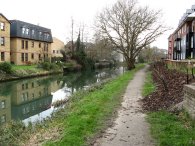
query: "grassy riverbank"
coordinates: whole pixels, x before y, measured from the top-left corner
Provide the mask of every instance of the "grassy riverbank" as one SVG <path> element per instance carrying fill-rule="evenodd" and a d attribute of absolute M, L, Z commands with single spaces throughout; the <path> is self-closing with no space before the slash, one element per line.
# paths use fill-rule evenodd
<path fill-rule="evenodd" d="M 58 124 L 62 125 L 62 138 L 55 142 L 51 141 L 47 142 L 46 145 L 60 145 L 64 146 L 65 145 L 69 146 L 73 145 L 78 146 L 88 145 L 89 142 L 93 142 L 89 139 L 92 139 L 103 129 L 107 126 L 106 121 L 112 117 L 116 108 L 120 105 L 121 99 L 121 95 L 123 94 L 128 83 L 133 77 L 133 76 L 137 70 L 143 67 L 142 65 L 136 68 L 135 70 L 128 72 L 121 76 L 99 87 L 91 92 L 86 92 L 82 95 L 83 94 L 78 93 L 72 99 L 71 103 L 66 111 L 65 118 L 62 111 L 62 116 L 58 116 L 57 121 Z"/>
<path fill-rule="evenodd" d="M 188 115 L 185 111 L 181 111 L 177 114 L 171 113 L 167 111 L 160 111 L 156 112 L 152 112 L 148 113 L 147 121 L 151 124 L 151 132 L 152 136 L 156 139 L 156 145 L 161 146 L 195 146 L 195 121 L 192 121 Z M 148 73 L 147 75 L 146 82 L 143 89 L 143 92 L 142 92 L 144 96 L 148 95 L 153 92 L 155 88 L 153 87 L 155 86 L 152 81 L 151 74 L 152 73 Z"/>
<path fill-rule="evenodd" d="M 55 113 L 51 118 L 47 120 L 43 123 L 38 124 L 33 128 L 31 125 L 25 129 L 20 122 L 19 124 L 13 123 L 1 129 L 0 138 L 0 145 L 30 145 L 37 144 L 53 146 L 54 145 L 71 146 L 81 146 L 88 145 L 93 142 L 93 139 L 101 133 L 101 130 L 105 129 L 112 121 L 111 119 L 114 115 L 117 108 L 120 104 L 122 99 L 122 95 L 124 92 L 128 83 L 133 77 L 136 71 L 142 68 L 145 65 L 139 65 L 135 69 L 120 76 L 115 79 L 110 80 L 101 84 L 96 85 L 88 90 L 84 91 L 79 91 L 72 96 L 69 101 L 65 106 L 65 108 Z"/>

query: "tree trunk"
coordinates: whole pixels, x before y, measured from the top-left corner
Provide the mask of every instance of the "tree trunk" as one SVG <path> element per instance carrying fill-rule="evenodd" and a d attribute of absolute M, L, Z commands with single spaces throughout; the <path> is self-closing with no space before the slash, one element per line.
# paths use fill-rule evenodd
<path fill-rule="evenodd" d="M 135 68 L 135 59 L 128 59 L 128 61 L 126 61 L 127 65 L 127 69 L 130 70 L 131 70 Z"/>

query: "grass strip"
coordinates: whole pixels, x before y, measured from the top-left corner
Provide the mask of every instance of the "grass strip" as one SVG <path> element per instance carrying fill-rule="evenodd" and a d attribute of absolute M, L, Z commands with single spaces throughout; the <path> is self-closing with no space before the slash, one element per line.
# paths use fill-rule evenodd
<path fill-rule="evenodd" d="M 146 75 L 146 77 L 142 92 L 142 96 L 144 96 L 144 97 L 150 94 L 156 89 L 152 79 L 152 76 L 151 71 L 148 71 Z"/>
<path fill-rule="evenodd" d="M 13 70 L 38 70 L 37 67 L 37 65 L 12 65 Z"/>
<path fill-rule="evenodd" d="M 91 139 L 103 129 L 107 126 L 105 124 L 108 119 L 112 117 L 113 113 L 120 104 L 122 99 L 121 96 L 124 92 L 129 82 L 133 77 L 136 72 L 144 66 L 143 64 L 137 67 L 133 70 L 128 72 L 105 84 L 99 88 L 90 92 L 85 92 L 82 96 L 82 93 L 76 93 L 68 107 L 68 108 L 64 109 L 67 111 L 62 111 L 57 114 L 57 118 L 54 123 L 61 126 L 63 130 L 61 139 L 57 141 L 50 141 L 44 144 L 50 146 L 58 145 L 59 146 L 81 146 L 88 145 L 89 139 Z"/>

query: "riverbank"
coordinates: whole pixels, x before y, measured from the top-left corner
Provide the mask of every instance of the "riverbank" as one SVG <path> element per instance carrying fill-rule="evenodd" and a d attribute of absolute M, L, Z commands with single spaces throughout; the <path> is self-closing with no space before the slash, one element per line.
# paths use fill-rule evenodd
<path fill-rule="evenodd" d="M 25 128 L 21 126 L 12 125 L 10 126 L 9 124 L 1 130 L 3 131 L 0 136 L 1 140 L 0 141 L 10 145 L 14 144 L 23 145 L 39 145 L 43 144 L 50 145 L 90 145 L 95 137 L 104 129 L 111 123 L 110 118 L 114 115 L 117 108 L 120 104 L 122 98 L 121 97 L 129 81 L 133 76 L 137 70 L 143 67 L 143 64 L 135 69 L 120 76 L 115 79 L 104 82 L 87 90 L 81 91 L 78 92 L 71 97 L 68 103 L 64 105 L 66 108 L 61 110 L 54 114 L 51 118 L 47 120 L 43 123 L 38 124 L 34 127 L 30 125 L 29 127 Z"/>
<path fill-rule="evenodd" d="M 4 63 L 3 65 L 4 65 L 2 69 L 4 69 L 3 70 L 0 70 L 0 82 L 12 81 L 15 80 L 29 78 L 43 76 L 54 74 L 61 73 L 63 73 L 63 71 L 60 66 L 53 64 L 54 67 L 50 69 L 45 69 L 39 65 L 23 65 L 19 66 L 15 65 L 12 65 L 8 63 Z M 2 71 L 4 70 L 5 70 L 6 71 Z"/>
<path fill-rule="evenodd" d="M 50 75 L 55 74 L 63 73 L 63 71 L 62 70 L 52 71 L 48 71 L 44 70 L 37 72 L 32 72 L 28 70 L 21 70 L 17 72 L 16 72 L 13 74 L 7 74 L 3 72 L 0 72 L 0 82 L 4 82 L 17 80 L 22 79 L 37 77 Z"/>

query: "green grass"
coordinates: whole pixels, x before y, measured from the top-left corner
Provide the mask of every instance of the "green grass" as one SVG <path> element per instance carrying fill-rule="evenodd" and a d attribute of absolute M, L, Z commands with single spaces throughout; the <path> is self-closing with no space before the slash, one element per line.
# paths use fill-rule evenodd
<path fill-rule="evenodd" d="M 60 146 L 82 146 L 87 145 L 87 141 L 92 138 L 97 134 L 103 129 L 105 128 L 105 121 L 112 117 L 113 113 L 120 104 L 121 100 L 121 96 L 124 92 L 128 83 L 133 77 L 136 71 L 145 65 L 141 65 L 133 70 L 124 74 L 113 80 L 90 92 L 85 91 L 76 93 L 73 97 L 71 102 L 66 109 L 61 111 L 54 116 L 53 126 L 57 125 L 61 125 L 62 131 L 62 138 L 57 141 L 49 141 L 44 145 L 51 146 L 57 145 Z"/>
<path fill-rule="evenodd" d="M 146 77 L 144 85 L 142 91 L 142 96 L 144 96 L 144 97 L 150 94 L 155 90 L 155 86 L 153 82 L 151 72 L 148 71 L 146 75 Z"/>
<path fill-rule="evenodd" d="M 181 112 L 179 116 L 169 113 L 165 111 L 162 111 L 158 112 L 154 112 L 149 114 L 148 116 L 148 120 L 151 125 L 151 132 L 153 136 L 157 141 L 157 145 L 160 146 L 195 146 L 195 122 L 190 119 L 188 115 L 184 112 Z"/>
<path fill-rule="evenodd" d="M 127 72 L 123 75 L 111 80 L 105 81 L 94 86 L 87 90 L 82 90 L 77 92 L 71 96 L 64 109 L 59 110 L 58 112 L 54 113 L 52 117 L 42 123 L 38 123 L 35 125 L 33 127 L 31 122 L 29 127 L 24 128 L 25 126 L 20 122 L 14 122 L 8 123 L 1 127 L 0 128 L 0 145 L 6 146 L 13 145 L 29 145 L 28 140 L 33 137 L 33 139 L 38 135 L 37 142 L 44 142 L 44 145 L 53 146 L 59 145 L 64 146 L 83 146 L 88 145 L 89 140 L 93 139 L 97 134 L 107 127 L 106 122 L 113 117 L 114 111 L 116 111 L 120 104 L 122 99 L 121 96 L 124 92 L 129 82 L 133 77 L 136 72 L 145 66 L 142 64 L 135 69 L 131 71 Z M 55 138 L 50 141 L 45 140 L 45 138 L 48 138 L 48 134 L 50 135 L 54 134 L 59 132 L 60 136 Z M 54 129 L 59 129 L 56 131 L 51 131 Z M 43 135 L 46 134 L 46 136 Z"/>
<path fill-rule="evenodd" d="M 13 70 L 36 70 L 37 69 L 37 65 L 12 65 Z"/>
<path fill-rule="evenodd" d="M 191 120 L 187 113 L 183 111 L 181 111 L 179 115 L 172 114 L 167 111 L 157 111 L 159 112 L 154 112 L 148 113 L 147 120 L 150 123 L 151 127 L 151 133 L 153 137 L 156 141 L 156 145 L 159 146 L 195 146 L 195 122 Z M 152 72 L 148 72 L 147 74 L 145 83 L 142 92 L 142 96 L 146 96 L 152 93 L 155 89 L 155 85 L 152 80 L 151 73 Z"/>

